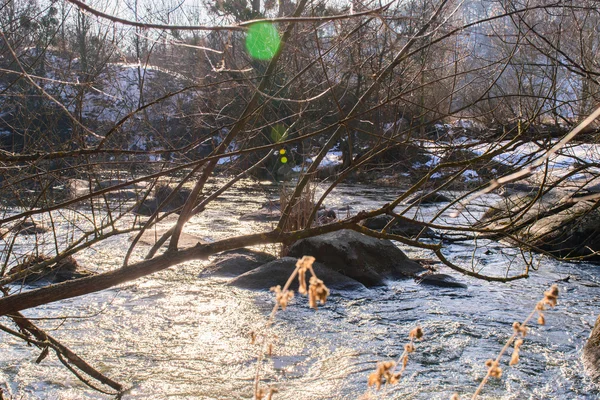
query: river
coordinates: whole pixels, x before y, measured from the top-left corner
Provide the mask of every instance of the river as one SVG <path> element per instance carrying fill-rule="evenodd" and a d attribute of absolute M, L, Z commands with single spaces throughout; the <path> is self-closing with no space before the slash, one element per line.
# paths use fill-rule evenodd
<path fill-rule="evenodd" d="M 449 399 L 454 392 L 469 399 L 486 371 L 484 360 L 495 357 L 512 331 L 512 322 L 524 319 L 551 284 L 558 282 L 560 290 L 559 305 L 546 313 L 546 326 L 533 325 L 521 349 L 521 362 L 510 368 L 506 356 L 501 379 L 492 379 L 483 392 L 482 399 L 597 399 L 600 393 L 583 371 L 579 353 L 599 312 L 600 266 L 586 263 L 563 263 L 534 255 L 534 265 L 540 266 L 529 279 L 506 284 L 485 282 L 458 275 L 441 266 L 439 271 L 452 274 L 468 285 L 467 289 L 429 287 L 411 280 L 390 282 L 389 286 L 353 292 L 332 292 L 326 304 L 317 311 L 308 308 L 306 300 L 296 297 L 288 308 L 275 316 L 273 356 L 263 364 L 262 383 L 276 386 L 279 391 L 272 399 L 357 399 L 367 391 L 367 377 L 375 368 L 376 362 L 395 359 L 403 350 L 409 330 L 418 325 L 423 327 L 425 338 L 417 343 L 402 379 L 377 398 L 412 399 Z M 263 327 L 273 304 L 272 293 L 247 291 L 226 286 L 227 279 L 200 274 L 208 261 L 192 261 L 109 290 L 24 311 L 42 326 L 102 372 L 127 386 L 123 399 L 251 399 L 258 347 L 250 343 L 250 333 Z M 53 355 L 35 365 L 39 350 L 0 332 L 0 382 L 8 382 L 8 399 L 103 399 L 110 398 L 87 388 L 65 369 Z M 257 209 L 275 190 L 267 183 L 261 187 L 247 186 L 236 189 L 190 222 L 186 231 L 208 241 L 264 229 L 269 224 L 240 221 L 238 216 Z M 524 265 L 519 250 L 498 242 L 482 241 L 448 245 L 445 253 L 455 262 L 492 274 L 518 270 Z M 326 203 L 331 207 L 351 206 L 351 213 L 380 206 L 394 198 L 394 190 L 360 186 L 340 186 Z M 115 237 L 77 256 L 79 263 L 95 271 L 104 271 L 118 266 L 130 242 L 127 236 Z M 411 257 L 430 257 L 427 253 L 400 245 Z M 426 206 L 418 211 L 425 217 L 433 215 L 438 206 Z M 468 210 L 475 219 L 485 208 L 474 205 Z M 141 257 L 148 247 L 137 250 L 135 257 Z M 17 245 L 28 246 L 26 238 Z"/>

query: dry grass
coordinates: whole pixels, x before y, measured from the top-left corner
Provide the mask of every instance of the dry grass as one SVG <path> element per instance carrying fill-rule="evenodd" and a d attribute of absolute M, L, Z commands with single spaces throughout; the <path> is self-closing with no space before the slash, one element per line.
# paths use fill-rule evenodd
<path fill-rule="evenodd" d="M 291 212 L 282 228 L 283 232 L 290 232 L 304 229 L 308 226 L 311 213 L 315 204 L 315 193 L 317 185 L 309 182 L 304 188 L 300 197 L 296 200 L 291 209 Z M 291 199 L 293 191 L 284 184 L 281 188 L 280 193 L 280 202 L 282 211 L 286 209 Z M 286 256 L 290 247 L 282 244 L 280 255 L 282 257 Z"/>

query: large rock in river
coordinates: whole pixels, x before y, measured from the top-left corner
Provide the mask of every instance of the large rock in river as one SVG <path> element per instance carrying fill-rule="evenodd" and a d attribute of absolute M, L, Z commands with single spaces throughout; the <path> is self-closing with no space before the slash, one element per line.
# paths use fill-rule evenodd
<path fill-rule="evenodd" d="M 586 372 L 595 383 L 600 383 L 600 316 L 599 316 L 591 333 L 590 337 L 583 348 L 582 357 L 583 364 Z"/>
<path fill-rule="evenodd" d="M 219 253 L 215 258 L 212 263 L 207 266 L 203 272 L 203 274 L 209 274 L 219 276 L 231 277 L 240 275 L 257 268 L 276 259 L 274 256 L 270 254 L 243 248 Z"/>
<path fill-rule="evenodd" d="M 413 277 L 427 270 L 419 264 L 411 260 L 391 241 L 378 239 L 350 230 L 341 230 L 305 239 L 299 240 L 290 247 L 288 256 L 300 258 L 305 255 L 309 255 L 333 270 L 349 277 L 367 286 L 384 286 L 386 278 L 404 278 Z"/>
<path fill-rule="evenodd" d="M 65 281 L 85 277 L 94 274 L 80 267 L 77 262 L 73 257 L 69 256 L 58 261 L 57 263 L 46 266 L 39 270 L 30 272 L 23 278 L 14 283 L 43 284 L 59 283 Z M 41 254 L 40 256 L 29 256 L 20 264 L 14 267 L 9 271 L 9 275 L 24 271 L 35 265 L 49 260 L 50 258 Z"/>
<path fill-rule="evenodd" d="M 174 188 L 167 185 L 159 185 L 155 190 L 155 196 L 147 198 L 133 209 L 135 213 L 141 215 L 151 215 L 158 210 L 160 205 L 166 202 L 160 210 L 162 212 L 170 212 L 176 210 L 184 205 L 191 194 L 191 190 L 187 188 L 180 188 L 176 193 Z"/>
<path fill-rule="evenodd" d="M 412 197 L 408 200 L 408 204 L 421 204 L 426 205 L 443 203 L 453 201 L 449 197 L 441 193 L 437 192 L 427 192 L 423 191 L 417 193 Z"/>
<path fill-rule="evenodd" d="M 239 276 L 228 283 L 230 285 L 241 288 L 255 290 L 262 290 L 279 285 L 283 287 L 294 270 L 296 266 L 297 258 L 285 257 L 270 262 Z M 355 290 L 364 289 L 364 285 L 346 276 L 332 270 L 318 262 L 314 262 L 313 268 L 318 278 L 323 281 L 328 288 L 338 290 Z M 290 288 L 294 290 L 298 289 L 298 279 L 295 278 Z"/>

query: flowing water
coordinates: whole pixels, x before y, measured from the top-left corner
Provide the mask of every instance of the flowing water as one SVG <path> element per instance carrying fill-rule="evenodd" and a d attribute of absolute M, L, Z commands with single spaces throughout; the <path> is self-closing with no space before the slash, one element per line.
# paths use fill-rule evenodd
<path fill-rule="evenodd" d="M 550 285 L 558 280 L 561 292 L 558 306 L 546 313 L 546 326 L 533 325 L 521 349 L 521 362 L 515 367 L 504 366 L 502 379 L 491 379 L 481 399 L 599 399 L 600 393 L 583 372 L 580 352 L 599 311 L 600 267 L 592 264 L 570 264 L 536 258 L 534 265 L 540 266 L 529 279 L 507 284 L 488 283 L 460 276 L 456 278 L 468 284 L 468 289 L 438 288 L 418 284 L 413 280 L 390 282 L 390 286 L 353 292 L 333 292 L 325 305 L 315 311 L 308 308 L 306 299 L 295 298 L 286 310 L 277 314 L 273 331 L 273 356 L 265 361 L 261 374 L 263 385 L 275 385 L 279 391 L 273 399 L 359 399 L 366 391 L 367 377 L 378 361 L 395 359 L 402 353 L 410 329 L 421 324 L 425 333 L 398 384 L 388 388 L 377 398 L 402 399 L 449 399 L 455 391 L 468 399 L 485 373 L 484 361 L 496 355 L 512 332 L 511 322 L 524 319 Z M 250 342 L 250 332 L 263 328 L 273 304 L 272 293 L 247 291 L 226 286 L 227 279 L 199 274 L 208 261 L 192 261 L 109 290 L 24 311 L 28 317 L 56 318 L 35 321 L 101 371 L 129 387 L 123 399 L 251 399 L 258 347 Z M 0 332 L 0 381 L 8 382 L 9 393 L 16 399 L 104 399 L 110 397 L 89 390 L 51 356 L 35 365 L 39 350 Z M 239 215 L 258 209 L 272 192 L 272 188 L 245 188 L 238 189 L 219 201 L 203 215 L 192 219 L 186 231 L 208 241 L 267 228 L 268 224 L 239 221 Z M 521 269 L 525 254 L 497 242 L 480 241 L 449 245 L 445 252 L 454 262 L 492 274 Z M 339 187 L 326 204 L 336 207 L 350 205 L 352 213 L 382 205 L 394 198 L 394 190 L 357 186 Z M 123 235 L 79 254 L 78 261 L 88 269 L 101 272 L 118 266 L 130 242 Z M 428 257 L 427 253 L 400 245 L 412 257 Z M 433 206 L 420 208 L 419 214 L 429 218 L 437 209 Z M 484 208 L 476 206 L 469 209 L 475 219 Z M 452 273 L 441 266 L 440 272 Z M 144 248 L 135 254 L 141 258 Z"/>

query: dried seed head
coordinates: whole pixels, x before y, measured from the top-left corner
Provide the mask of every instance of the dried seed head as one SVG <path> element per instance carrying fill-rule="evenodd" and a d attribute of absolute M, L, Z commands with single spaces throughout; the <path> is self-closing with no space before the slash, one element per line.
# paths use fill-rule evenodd
<path fill-rule="evenodd" d="M 460 397 L 458 393 L 454 393 L 451 398 L 450 400 L 460 400 Z"/>
<path fill-rule="evenodd" d="M 384 380 L 391 384 L 395 383 L 398 381 L 400 374 L 392 374 L 391 370 L 395 367 L 395 363 L 392 361 L 387 361 L 385 362 L 378 362 L 376 371 L 370 374 L 368 380 L 368 386 L 376 386 L 376 389 L 379 390 Z"/>
<path fill-rule="evenodd" d="M 273 353 L 273 344 L 271 343 L 270 342 L 268 346 L 267 353 L 268 357 L 271 357 Z"/>
<path fill-rule="evenodd" d="M 314 257 L 310 256 L 303 256 L 302 258 L 297 260 L 296 266 L 300 269 L 306 269 L 311 268 L 316 259 Z"/>
<path fill-rule="evenodd" d="M 310 284 L 308 292 L 309 296 L 309 306 L 312 308 L 317 309 L 317 303 L 325 304 L 326 300 L 330 293 L 328 288 L 324 285 L 323 281 L 319 279 L 314 276 L 310 277 Z"/>
<path fill-rule="evenodd" d="M 515 350 L 511 356 L 511 359 L 509 363 L 510 366 L 516 365 L 519 361 L 519 351 L 517 350 Z"/>
<path fill-rule="evenodd" d="M 538 311 L 544 311 L 545 309 L 545 304 L 544 299 L 536 304 L 535 310 Z"/>
<path fill-rule="evenodd" d="M 490 376 L 498 378 L 500 378 L 502 374 L 502 371 L 500 367 L 498 362 L 491 359 L 488 359 L 485 364 L 488 369 Z"/>
<path fill-rule="evenodd" d="M 369 374 L 368 381 L 368 387 L 375 386 L 376 386 L 376 389 L 379 390 L 381 385 L 381 376 L 376 372 Z"/>
<path fill-rule="evenodd" d="M 400 376 L 401 378 L 401 373 L 398 373 L 394 374 L 390 374 L 388 378 L 387 379 L 387 383 L 393 385 L 399 382 Z"/>
<path fill-rule="evenodd" d="M 278 286 L 272 287 L 269 289 L 272 291 L 276 294 L 276 301 L 283 310 L 285 310 L 289 302 L 293 299 L 294 295 L 294 291 L 288 290 L 282 291 L 280 285 L 276 285 Z"/>
<path fill-rule="evenodd" d="M 403 372 L 406 367 L 408 362 L 408 354 L 406 354 L 402 359 L 402 370 Z"/>
<path fill-rule="evenodd" d="M 265 389 L 263 388 L 258 388 L 258 389 L 255 394 L 255 399 L 258 400 L 262 400 L 264 398 L 265 394 Z"/>
<path fill-rule="evenodd" d="M 413 353 L 415 350 L 415 346 L 411 343 L 409 343 L 405 345 L 404 348 L 407 353 Z"/>
<path fill-rule="evenodd" d="M 541 325 L 545 325 L 545 318 L 543 314 L 544 313 L 539 312 L 539 316 L 537 322 Z"/>
<path fill-rule="evenodd" d="M 312 266 L 315 260 L 315 258 L 311 256 L 304 256 L 296 262 L 296 266 L 298 269 L 299 293 L 303 294 L 307 294 L 306 273 L 307 271 L 312 270 Z"/>
<path fill-rule="evenodd" d="M 555 284 L 551 286 L 551 287 L 548 291 L 544 292 L 544 298 L 543 302 L 546 304 L 550 305 L 552 307 L 556 306 L 559 292 L 558 286 Z"/>
<path fill-rule="evenodd" d="M 298 272 L 299 287 L 298 292 L 303 295 L 307 294 L 306 274 L 307 269 L 299 269 Z"/>
<path fill-rule="evenodd" d="M 418 339 L 420 340 L 423 336 L 423 331 L 421 327 L 419 325 L 409 332 L 409 338 L 414 339 Z"/>
<path fill-rule="evenodd" d="M 256 340 L 256 333 L 255 331 L 251 331 L 250 334 L 251 340 L 251 344 L 255 344 Z"/>
<path fill-rule="evenodd" d="M 525 337 L 527 333 L 528 328 L 524 325 L 522 325 L 518 322 L 514 322 L 512 326 L 515 333 L 519 334 L 523 337 Z"/>
<path fill-rule="evenodd" d="M 519 354 L 520 348 L 523 343 L 523 339 L 516 339 L 514 345 L 514 350 L 512 354 L 511 359 L 509 363 L 510 366 L 516 365 L 519 361 Z"/>

